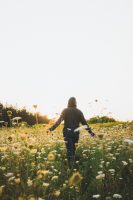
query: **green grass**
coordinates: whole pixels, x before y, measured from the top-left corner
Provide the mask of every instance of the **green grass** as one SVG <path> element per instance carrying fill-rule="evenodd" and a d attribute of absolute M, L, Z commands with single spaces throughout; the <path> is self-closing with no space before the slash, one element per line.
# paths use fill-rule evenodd
<path fill-rule="evenodd" d="M 133 146 L 124 143 L 124 138 L 133 139 L 133 136 L 129 124 L 114 124 L 110 124 L 95 125 L 91 126 L 97 135 L 103 134 L 103 137 L 90 138 L 87 131 L 82 131 L 80 135 L 80 141 L 76 151 L 76 160 L 71 170 L 68 168 L 65 145 L 62 138 L 61 127 L 51 134 L 47 133 L 45 128 L 29 128 L 7 129 L 0 129 L 0 200 L 50 200 L 85 200 L 98 199 L 102 200 L 106 199 L 119 199 L 114 196 L 121 195 L 122 199 L 127 200 L 133 199 Z M 49 160 L 48 157 L 49 151 L 53 156 L 53 160 Z M 76 176 L 76 171 L 78 175 L 70 184 L 71 177 Z"/>

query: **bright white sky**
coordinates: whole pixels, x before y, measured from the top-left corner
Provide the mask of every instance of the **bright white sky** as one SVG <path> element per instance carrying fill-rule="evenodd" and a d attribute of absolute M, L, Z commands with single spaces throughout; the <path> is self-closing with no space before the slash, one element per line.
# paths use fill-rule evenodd
<path fill-rule="evenodd" d="M 83 112 L 86 118 L 99 114 L 107 114 L 121 120 L 129 120 L 133 119 L 133 96 L 132 92 L 133 80 L 133 0 L 113 0 L 109 1 L 105 0 L 36 0 L 0 0 L 0 96 L 0 102 L 4 103 L 7 102 L 14 105 L 17 103 L 18 107 L 25 106 L 31 110 L 33 104 L 38 104 L 38 109 L 41 113 L 55 116 L 55 113 L 60 113 L 63 108 L 67 106 L 68 97 L 74 96 L 77 98 L 78 106 Z M 94 101 L 98 98 L 98 102 Z"/>

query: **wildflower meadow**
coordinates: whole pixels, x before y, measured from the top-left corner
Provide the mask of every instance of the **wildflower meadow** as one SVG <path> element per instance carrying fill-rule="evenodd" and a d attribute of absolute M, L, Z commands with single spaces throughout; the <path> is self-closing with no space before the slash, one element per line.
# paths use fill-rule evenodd
<path fill-rule="evenodd" d="M 46 131 L 48 127 L 41 127 L 37 126 L 30 128 L 25 127 L 11 128 L 1 128 L 0 131 L 0 200 L 78 200 L 87 200 L 91 199 L 108 200 L 118 199 L 131 200 L 133 199 L 133 146 L 132 142 L 133 138 L 133 129 L 132 124 L 128 123 L 112 124 L 106 123 L 110 125 L 93 125 L 92 128 L 96 134 L 95 138 L 90 137 L 90 136 L 86 130 L 82 130 L 80 134 L 80 139 L 76 149 L 75 163 L 73 165 L 72 169 L 69 169 L 66 157 L 66 149 L 62 134 L 62 126 L 61 126 L 51 133 Z"/>

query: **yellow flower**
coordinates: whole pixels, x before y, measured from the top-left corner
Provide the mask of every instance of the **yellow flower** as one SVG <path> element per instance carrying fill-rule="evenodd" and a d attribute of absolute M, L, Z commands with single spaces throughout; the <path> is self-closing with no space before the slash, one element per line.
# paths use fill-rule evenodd
<path fill-rule="evenodd" d="M 50 161 L 54 161 L 55 160 L 55 156 L 51 151 L 48 155 L 48 160 Z"/>
<path fill-rule="evenodd" d="M 35 197 L 31 195 L 28 197 L 28 200 L 37 200 L 36 197 Z"/>
<path fill-rule="evenodd" d="M 21 196 L 17 198 L 19 199 L 17 200 L 25 200 L 25 198 Z"/>
<path fill-rule="evenodd" d="M 30 152 L 32 154 L 36 154 L 37 153 L 37 149 L 31 149 Z"/>
<path fill-rule="evenodd" d="M 0 186 L 0 196 L 2 196 L 4 189 L 5 186 Z"/>
<path fill-rule="evenodd" d="M 27 138 L 27 135 L 23 133 L 23 134 L 20 135 L 21 139 L 24 140 Z"/>
<path fill-rule="evenodd" d="M 31 197 L 27 200 L 36 200 L 36 198 L 35 197 Z"/>
<path fill-rule="evenodd" d="M 79 172 L 74 172 L 76 173 L 72 173 L 74 174 L 70 177 L 69 182 L 69 186 L 75 186 L 79 184 L 83 178 Z"/>
<path fill-rule="evenodd" d="M 31 162 L 31 166 L 34 167 L 35 167 L 35 163 L 33 162 Z"/>
<path fill-rule="evenodd" d="M 40 179 L 44 178 L 43 177 L 43 175 L 42 174 L 38 174 L 37 178 Z"/>
<path fill-rule="evenodd" d="M 17 178 L 13 180 L 16 182 L 14 183 L 19 184 L 20 182 L 20 178 Z"/>
<path fill-rule="evenodd" d="M 4 152 L 9 148 L 6 147 L 0 147 L 0 152 Z"/>
<path fill-rule="evenodd" d="M 54 196 L 58 197 L 60 194 L 60 190 L 56 190 L 54 193 Z"/>
<path fill-rule="evenodd" d="M 49 170 L 39 170 L 37 171 L 38 179 L 40 177 L 41 179 L 44 175 L 44 178 L 49 172 Z"/>
<path fill-rule="evenodd" d="M 105 200 L 111 200 L 111 197 L 105 197 Z"/>

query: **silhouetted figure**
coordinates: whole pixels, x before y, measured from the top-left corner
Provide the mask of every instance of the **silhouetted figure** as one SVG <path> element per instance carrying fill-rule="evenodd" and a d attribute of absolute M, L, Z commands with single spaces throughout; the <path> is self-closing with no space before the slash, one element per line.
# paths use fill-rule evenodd
<path fill-rule="evenodd" d="M 50 131 L 52 131 L 58 127 L 60 123 L 64 120 L 64 123 L 63 134 L 66 145 L 67 151 L 67 157 L 69 166 L 71 169 L 72 164 L 74 160 L 75 152 L 75 143 L 78 143 L 79 137 L 79 131 L 75 131 L 75 129 L 79 128 L 80 122 L 82 125 L 86 125 L 86 130 L 92 135 L 90 136 L 95 136 L 91 129 L 87 123 L 82 112 L 77 108 L 77 105 L 75 97 L 71 97 L 68 101 L 68 107 L 63 110 L 59 118 L 52 127 L 49 128 Z"/>

